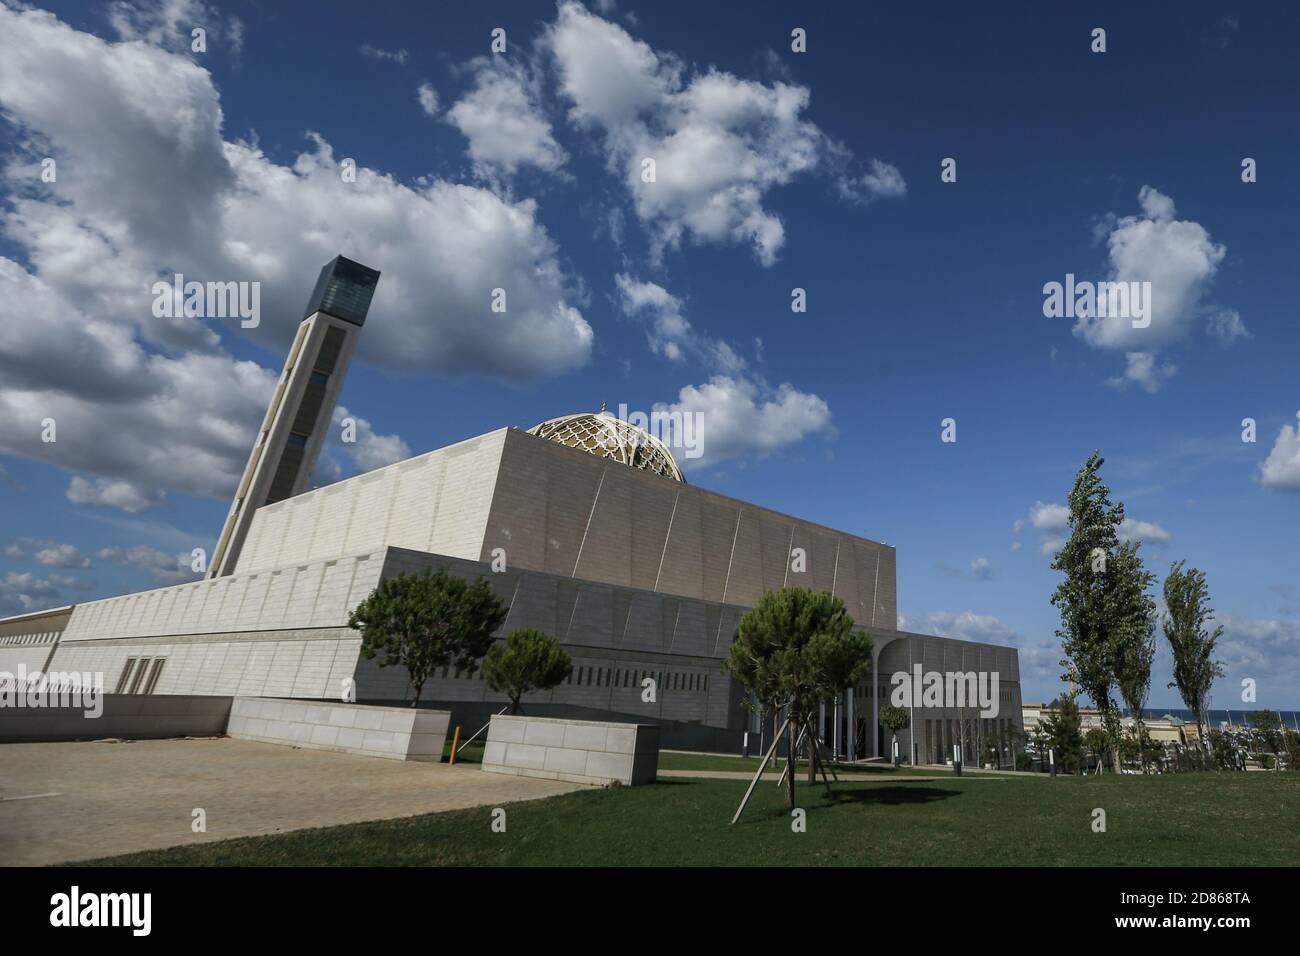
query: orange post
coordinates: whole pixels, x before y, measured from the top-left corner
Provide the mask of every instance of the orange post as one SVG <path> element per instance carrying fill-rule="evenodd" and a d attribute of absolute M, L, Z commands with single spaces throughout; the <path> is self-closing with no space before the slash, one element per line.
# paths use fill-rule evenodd
<path fill-rule="evenodd" d="M 457 753 L 459 742 L 461 729 L 458 724 L 454 729 L 453 740 L 450 754 L 449 765 L 455 765 Z"/>

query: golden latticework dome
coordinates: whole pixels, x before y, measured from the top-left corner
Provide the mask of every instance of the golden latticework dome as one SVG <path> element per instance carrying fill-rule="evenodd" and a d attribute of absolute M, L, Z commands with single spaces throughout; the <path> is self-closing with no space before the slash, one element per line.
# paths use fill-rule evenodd
<path fill-rule="evenodd" d="M 583 413 L 547 420 L 529 429 L 529 433 L 603 458 L 610 459 L 684 483 L 685 479 L 673 454 L 663 442 L 646 431 L 603 410 L 599 413 Z"/>

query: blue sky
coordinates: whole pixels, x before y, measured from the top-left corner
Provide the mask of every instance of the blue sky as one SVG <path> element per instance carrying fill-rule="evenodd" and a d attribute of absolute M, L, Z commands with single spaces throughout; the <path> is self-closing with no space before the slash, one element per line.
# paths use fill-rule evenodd
<path fill-rule="evenodd" d="M 1300 708 L 1300 451 L 1293 276 L 1300 190 L 1285 164 L 1300 151 L 1295 112 L 1294 12 L 1204 4 L 1134 10 L 1128 4 L 887 7 L 835 3 L 795 12 L 786 4 L 589 3 L 345 4 L 61 3 L 0 10 L 0 141 L 6 161 L 0 252 L 0 613 L 91 599 L 183 579 L 174 555 L 213 543 L 270 386 L 319 265 L 340 250 L 385 273 L 341 404 L 365 423 L 357 448 L 332 447 L 320 480 L 330 480 L 496 428 L 619 403 L 646 412 L 659 404 L 704 414 L 705 458 L 686 463 L 691 482 L 897 546 L 900 612 L 907 628 L 1020 646 L 1026 700 L 1051 697 L 1060 685 L 1049 551 L 1073 475 L 1094 447 L 1155 572 L 1182 558 L 1205 571 L 1225 633 L 1215 707 L 1240 706 L 1240 679 L 1255 678 L 1261 707 Z M 207 318 L 162 325 L 150 315 L 149 282 L 178 270 L 194 278 L 261 282 L 263 323 L 255 330 Z M 1043 288 L 1071 273 L 1083 279 L 1152 277 L 1156 306 L 1149 331 L 1043 316 Z M 1177 706 L 1162 645 L 1151 706 Z M 510 291 L 508 316 L 486 312 L 487 289 Z M 658 161 L 658 182 L 638 182 L 640 159 Z M 40 420 L 56 418 L 60 440 L 40 443 Z M 807 290 L 808 312 L 791 312 L 791 289 Z M 939 441 L 943 418 L 957 419 L 957 442 Z M 1258 182 L 1242 183 L 1242 158 L 1257 160 Z M 44 157 L 59 164 L 56 183 L 39 181 Z M 190 50 L 191 27 L 206 29 L 207 51 Z M 361 173 L 347 186 L 337 172 L 348 157 Z M 506 53 L 489 52 L 493 29 L 506 30 Z M 1244 417 L 1257 421 L 1258 442 L 1241 441 Z M 955 158 L 957 182 L 941 182 L 940 163 Z M 1106 28 L 1106 52 L 1091 52 L 1093 28 Z M 807 53 L 791 51 L 793 28 L 806 30 Z"/>

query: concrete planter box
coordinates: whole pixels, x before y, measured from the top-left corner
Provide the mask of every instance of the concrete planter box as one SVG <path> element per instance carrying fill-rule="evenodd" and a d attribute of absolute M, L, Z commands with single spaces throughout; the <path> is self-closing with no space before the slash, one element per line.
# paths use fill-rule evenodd
<path fill-rule="evenodd" d="M 406 707 L 386 707 L 285 699 L 237 697 L 233 700 L 227 734 L 235 738 L 400 760 L 441 761 L 450 718 L 450 712 Z"/>
<path fill-rule="evenodd" d="M 605 786 L 616 781 L 628 786 L 653 782 L 656 778 L 659 747 L 659 728 L 655 725 L 618 723 L 521 716 L 495 715 L 491 718 L 481 769 L 487 772 L 513 774 Z"/>

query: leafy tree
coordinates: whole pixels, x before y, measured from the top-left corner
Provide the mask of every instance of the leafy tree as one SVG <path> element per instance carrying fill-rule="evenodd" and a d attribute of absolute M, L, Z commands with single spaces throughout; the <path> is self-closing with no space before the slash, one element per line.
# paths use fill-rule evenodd
<path fill-rule="evenodd" d="M 1103 728 L 1094 727 L 1088 729 L 1084 735 L 1084 744 L 1087 750 L 1095 759 L 1098 774 L 1102 772 L 1104 761 L 1104 756 L 1112 749 L 1110 737 Z"/>
<path fill-rule="evenodd" d="M 1166 750 L 1162 744 L 1152 739 L 1149 733 L 1144 731 L 1144 735 L 1140 742 L 1141 750 L 1141 757 L 1144 768 L 1152 764 L 1156 765 L 1157 769 L 1161 768 L 1165 764 Z"/>
<path fill-rule="evenodd" d="M 1300 733 L 1284 729 L 1283 734 L 1282 744 L 1287 760 L 1287 769 L 1291 771 L 1300 771 Z"/>
<path fill-rule="evenodd" d="M 1226 735 L 1218 731 L 1211 730 L 1209 734 L 1212 755 L 1216 769 L 1233 769 L 1235 765 L 1235 750 L 1232 743 Z"/>
<path fill-rule="evenodd" d="M 1034 748 L 1037 754 L 1040 770 L 1046 770 L 1047 751 L 1050 744 L 1046 731 L 1046 715 L 1035 727 L 1033 733 Z"/>
<path fill-rule="evenodd" d="M 561 647 L 559 640 L 534 629 L 520 629 L 511 632 L 504 642 L 494 643 L 489 649 L 483 662 L 483 676 L 489 688 L 508 695 L 511 703 L 510 714 L 518 714 L 520 698 L 529 692 L 553 688 L 562 682 L 572 669 L 572 659 Z"/>
<path fill-rule="evenodd" d="M 418 573 L 404 573 L 385 579 L 350 613 L 348 625 L 363 634 L 361 653 L 369 660 L 382 653 L 378 666 L 405 666 L 414 692 L 412 706 L 417 708 L 424 683 L 439 667 L 452 667 L 472 675 L 492 642 L 492 633 L 503 623 L 508 611 L 482 577 L 470 583 L 439 568 L 436 572 L 426 569 Z"/>
<path fill-rule="evenodd" d="M 909 726 L 910 716 L 906 708 L 890 705 L 880 708 L 879 715 L 880 724 L 891 732 L 891 754 L 892 752 L 892 744 L 897 742 L 897 736 L 899 731 Z"/>
<path fill-rule="evenodd" d="M 807 723 L 813 709 L 821 702 L 832 700 L 847 687 L 857 684 L 871 669 L 871 639 L 865 634 L 852 632 L 853 622 L 841 601 L 829 593 L 796 587 L 764 592 L 757 605 L 741 618 L 736 639 L 730 649 L 725 665 L 743 685 L 776 709 L 785 707 L 792 720 L 787 729 L 788 739 L 787 810 L 794 810 L 794 786 L 797 728 Z"/>
<path fill-rule="evenodd" d="M 1261 739 L 1265 748 L 1272 754 L 1276 754 L 1281 750 L 1282 736 L 1281 730 L 1282 724 L 1280 714 L 1271 710 L 1262 710 L 1251 713 L 1247 718 L 1248 722 Z"/>
<path fill-rule="evenodd" d="M 1124 735 L 1118 743 L 1118 748 L 1121 759 L 1124 764 L 1134 761 L 1141 761 L 1141 729 L 1135 724 L 1131 732 Z"/>
<path fill-rule="evenodd" d="M 1138 763 L 1143 773 L 1147 773 L 1154 755 L 1159 754 L 1160 746 L 1152 740 L 1149 730 L 1141 720 L 1135 718 L 1132 729 L 1125 737 L 1128 747 L 1122 748 L 1124 760 L 1133 759 Z"/>
<path fill-rule="evenodd" d="M 1114 651 L 1112 670 L 1117 691 L 1139 724 L 1149 690 L 1151 669 L 1155 648 L 1156 602 L 1146 591 L 1157 581 L 1156 575 L 1146 570 L 1139 554 L 1140 543 L 1134 541 L 1121 544 L 1109 562 L 1108 573 L 1110 592 L 1108 623 L 1112 636 Z M 1118 773 L 1120 762 L 1118 748 L 1123 732 L 1117 709 L 1102 712 L 1104 727 L 1110 743 L 1113 765 Z"/>
<path fill-rule="evenodd" d="M 1205 574 L 1196 568 L 1184 570 L 1184 561 L 1174 563 L 1163 585 L 1164 598 L 1168 611 L 1164 618 L 1164 631 L 1172 650 L 1174 679 L 1167 686 L 1177 687 L 1184 703 L 1191 712 L 1197 725 L 1200 740 L 1206 741 L 1208 726 L 1207 700 L 1213 681 L 1224 674 L 1221 664 L 1213 659 L 1215 647 L 1223 632 L 1222 625 L 1209 632 L 1205 624 L 1215 615 L 1209 603 Z"/>
<path fill-rule="evenodd" d="M 1050 705 L 1051 711 L 1041 722 L 1043 732 L 1048 746 L 1054 750 L 1057 767 L 1066 773 L 1076 773 L 1081 767 L 1083 740 L 1081 729 L 1081 718 L 1077 704 L 1072 696 L 1062 696 Z"/>
<path fill-rule="evenodd" d="M 984 736 L 981 751 L 981 763 L 985 765 L 993 765 L 999 761 L 997 740 L 994 735 L 991 734 Z"/>
<path fill-rule="evenodd" d="M 1027 739 L 1026 734 L 1019 728 L 1009 721 L 1005 725 L 1005 735 L 1002 739 L 1012 758 L 1013 769 L 1019 769 L 1019 758 L 1017 755 L 1017 745 Z"/>
<path fill-rule="evenodd" d="M 1058 633 L 1066 656 L 1061 663 L 1068 671 L 1062 677 L 1076 681 L 1100 712 L 1113 749 L 1122 735 L 1119 713 L 1112 696 L 1123 651 L 1130 642 L 1137 642 L 1154 605 L 1145 592 L 1155 578 L 1143 568 L 1136 542 L 1120 545 L 1117 532 L 1124 519 L 1123 502 L 1111 503 L 1107 486 L 1101 481 L 1100 468 L 1105 462 L 1095 450 L 1077 475 L 1068 499 L 1070 537 L 1050 566 L 1066 575 L 1050 599 L 1061 613 L 1062 626 Z M 1118 765 L 1118 752 L 1113 750 L 1114 762 Z"/>

